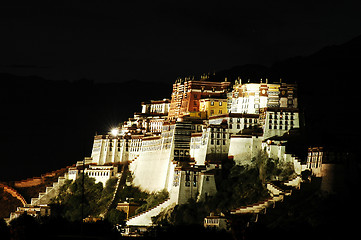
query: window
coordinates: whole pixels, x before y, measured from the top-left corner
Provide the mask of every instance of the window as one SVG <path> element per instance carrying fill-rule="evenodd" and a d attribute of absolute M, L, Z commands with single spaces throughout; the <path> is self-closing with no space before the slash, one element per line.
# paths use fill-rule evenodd
<path fill-rule="evenodd" d="M 219 114 L 222 114 L 222 110 L 219 110 Z"/>
<path fill-rule="evenodd" d="M 217 145 L 220 145 L 220 140 L 217 140 Z"/>
<path fill-rule="evenodd" d="M 223 145 L 226 145 L 226 141 L 224 139 L 223 141 Z"/>
<path fill-rule="evenodd" d="M 194 99 L 197 99 L 197 94 L 194 94 Z"/>
<path fill-rule="evenodd" d="M 214 101 L 211 101 L 211 106 L 214 106 Z"/>
<path fill-rule="evenodd" d="M 214 110 L 211 110 L 210 113 L 210 115 L 213 115 L 214 114 Z"/>
<path fill-rule="evenodd" d="M 220 101 L 219 104 L 219 106 L 222 106 L 222 101 Z"/>
<path fill-rule="evenodd" d="M 237 125 L 237 129 L 240 129 L 240 125 L 238 123 Z"/>

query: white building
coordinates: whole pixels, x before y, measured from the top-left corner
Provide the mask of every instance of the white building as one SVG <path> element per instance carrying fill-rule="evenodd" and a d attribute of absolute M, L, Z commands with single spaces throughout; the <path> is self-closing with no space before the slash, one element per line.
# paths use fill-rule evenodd
<path fill-rule="evenodd" d="M 274 136 L 281 136 L 285 133 L 292 129 L 300 127 L 299 120 L 299 114 L 298 109 L 294 108 L 265 108 L 261 110 L 260 121 L 263 126 L 264 138 L 268 138 Z"/>
<path fill-rule="evenodd" d="M 229 146 L 229 139 L 230 135 L 227 124 L 212 124 L 203 127 L 203 132 L 199 133 L 194 133 L 191 135 L 190 152 L 190 156 L 192 160 L 194 160 L 196 165 L 210 165 L 217 166 L 221 164 L 222 159 L 227 158 L 228 154 Z"/>
<path fill-rule="evenodd" d="M 147 114 L 154 114 L 154 113 L 158 114 L 162 114 L 167 115 L 169 111 L 171 101 L 169 100 L 171 99 L 164 99 L 162 100 L 151 100 L 146 102 L 142 102 L 142 113 Z"/>
<path fill-rule="evenodd" d="M 214 174 L 212 171 L 207 171 L 204 169 L 193 167 L 177 167 L 174 169 L 173 186 L 170 192 L 170 199 L 177 204 L 183 204 L 187 203 L 189 199 L 193 199 L 197 201 L 204 201 L 207 197 L 214 196 L 217 192 L 215 183 Z"/>
<path fill-rule="evenodd" d="M 252 158 L 257 157 L 262 150 L 262 142 L 263 138 L 261 136 L 255 135 L 247 135 L 235 134 L 231 136 L 228 156 L 234 160 L 236 164 L 241 165 L 246 165 L 251 164 Z"/>
<path fill-rule="evenodd" d="M 46 216 L 50 216 L 51 212 L 51 207 L 45 204 L 43 205 L 39 205 L 35 206 L 31 205 L 27 205 L 22 207 L 17 207 L 17 209 L 16 211 L 11 213 L 10 216 L 10 220 L 8 221 L 11 221 L 16 218 L 25 213 L 33 217 L 37 217 L 41 216 L 42 217 Z"/>
<path fill-rule="evenodd" d="M 323 159 L 323 154 L 324 152 L 322 147 L 313 147 L 315 148 L 310 148 L 308 149 L 307 164 L 307 168 L 311 170 L 313 175 L 317 177 L 322 177 L 323 171 L 322 173 Z"/>
<path fill-rule="evenodd" d="M 276 83 L 268 84 L 270 83 L 254 83 L 240 84 L 242 83 L 234 85 L 234 87 L 231 106 L 229 110 L 233 113 L 251 113 L 249 114 L 259 113 L 259 110 L 263 108 L 273 107 L 290 108 L 298 108 L 298 103 L 296 94 L 297 88 L 296 84 Z"/>
<path fill-rule="evenodd" d="M 230 231 L 230 224 L 228 224 L 228 220 L 226 218 L 224 214 L 219 215 L 215 215 L 212 213 L 211 212 L 210 216 L 205 217 L 204 220 L 204 227 L 207 228 L 214 228 L 219 230 L 223 229 L 228 231 L 229 229 Z"/>
<path fill-rule="evenodd" d="M 91 178 L 95 178 L 95 183 L 101 182 L 103 185 L 104 186 L 109 179 L 117 176 L 118 168 L 115 166 L 99 166 L 101 165 L 93 166 L 91 165 L 85 169 L 85 174 L 89 176 Z"/>
<path fill-rule="evenodd" d="M 254 114 L 234 113 L 228 113 L 230 114 L 226 114 L 215 116 L 213 116 L 209 118 L 209 124 L 215 124 L 213 125 L 225 123 L 228 125 L 228 129 L 230 134 L 234 134 L 239 132 L 244 129 L 251 129 L 255 128 L 260 124 L 259 119 L 259 114 Z"/>

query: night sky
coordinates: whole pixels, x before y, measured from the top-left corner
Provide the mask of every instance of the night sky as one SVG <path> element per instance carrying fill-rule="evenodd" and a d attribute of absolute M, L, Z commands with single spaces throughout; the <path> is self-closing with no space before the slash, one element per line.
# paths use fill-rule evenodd
<path fill-rule="evenodd" d="M 326 46 L 341 44 L 361 34 L 361 0 L 333 1 L 316 0 L 308 1 L 223 1 L 186 1 L 96 1 L 43 1 L 27 1 L 23 4 L 16 1 L 0 2 L 0 71 L 18 75 L 35 75 L 54 80 L 75 80 L 85 78 L 101 82 L 126 81 L 132 79 L 138 79 L 144 81 L 174 81 L 178 76 L 196 75 L 230 68 L 234 66 L 253 63 L 269 65 L 290 57 L 310 55 Z"/>

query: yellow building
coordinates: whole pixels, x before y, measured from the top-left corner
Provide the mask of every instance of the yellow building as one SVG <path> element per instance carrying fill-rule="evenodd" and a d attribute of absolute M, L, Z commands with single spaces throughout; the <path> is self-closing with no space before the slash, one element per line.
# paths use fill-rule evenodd
<path fill-rule="evenodd" d="M 227 114 L 227 99 L 213 98 L 206 98 L 200 100 L 200 111 L 202 112 L 206 112 L 208 118 L 212 116 L 218 115 Z"/>

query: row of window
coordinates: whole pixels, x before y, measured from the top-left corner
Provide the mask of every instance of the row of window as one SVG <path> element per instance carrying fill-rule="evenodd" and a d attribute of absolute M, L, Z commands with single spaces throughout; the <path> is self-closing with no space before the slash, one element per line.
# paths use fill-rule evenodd
<path fill-rule="evenodd" d="M 280 124 L 281 125 L 288 125 L 290 123 L 290 125 L 294 125 L 294 122 L 291 120 L 290 122 L 287 120 L 283 121 L 283 120 L 278 121 L 276 120 L 271 121 L 273 120 L 269 120 L 269 125 L 273 124 L 276 125 Z"/>
<path fill-rule="evenodd" d="M 226 133 L 220 134 L 222 133 L 217 132 L 219 133 L 211 133 L 211 138 L 216 138 L 214 137 L 219 138 L 223 138 L 221 137 L 226 138 L 227 138 Z"/>
<path fill-rule="evenodd" d="M 210 114 L 211 116 L 215 114 L 214 110 L 210 110 Z M 220 108 L 220 110 L 218 110 L 218 114 L 223 114 L 223 112 Z"/>
<path fill-rule="evenodd" d="M 185 180 L 185 185 L 186 187 L 190 187 L 191 183 L 190 176 L 190 171 L 186 171 Z M 195 175 L 193 175 L 193 179 L 192 183 L 193 187 L 196 187 L 197 185 L 197 176 Z"/>
<path fill-rule="evenodd" d="M 269 117 L 269 119 L 279 119 L 277 118 L 288 120 L 294 120 L 294 117 L 293 112 L 290 116 L 286 115 L 274 115 L 270 114 Z"/>
<path fill-rule="evenodd" d="M 269 129 L 271 129 L 278 130 L 276 129 L 283 130 L 289 130 L 293 128 L 293 126 L 289 126 L 289 125 L 284 126 L 280 125 L 281 126 L 274 125 L 276 126 L 269 125 Z"/>
<path fill-rule="evenodd" d="M 226 140 L 216 140 L 216 141 L 213 139 L 211 139 L 211 145 L 215 145 L 215 141 L 216 143 L 216 145 L 221 145 L 222 142 L 222 145 L 226 145 Z"/>
<path fill-rule="evenodd" d="M 110 174 L 110 172 L 106 171 L 108 172 L 102 171 L 104 172 L 94 171 L 95 172 L 91 171 L 86 173 L 88 174 L 87 175 L 91 177 L 100 176 L 109 176 Z M 112 172 L 111 176 L 114 176 L 114 172 Z"/>
<path fill-rule="evenodd" d="M 244 123 L 257 123 L 258 121 L 258 119 L 250 118 L 244 118 Z M 234 118 L 234 119 L 233 121 L 233 118 L 230 118 L 229 121 L 231 123 L 233 123 L 234 120 L 236 120 L 237 123 L 240 123 L 241 122 L 241 118 Z"/>
<path fill-rule="evenodd" d="M 217 105 L 222 106 L 223 102 L 221 101 L 217 102 L 220 103 Z M 211 102 L 211 106 L 214 106 L 214 103 L 216 102 L 212 101 Z"/>

